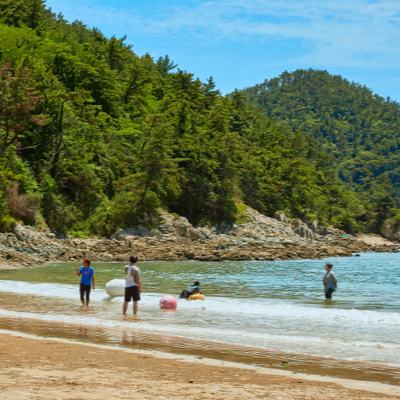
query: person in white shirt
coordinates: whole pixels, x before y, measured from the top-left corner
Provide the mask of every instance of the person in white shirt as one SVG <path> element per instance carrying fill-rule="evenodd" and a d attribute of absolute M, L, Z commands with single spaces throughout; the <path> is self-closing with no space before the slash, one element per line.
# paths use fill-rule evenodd
<path fill-rule="evenodd" d="M 333 265 L 328 263 L 325 266 L 326 273 L 324 274 L 323 279 L 324 290 L 326 299 L 331 299 L 332 297 L 332 293 L 336 290 L 338 286 L 337 283 L 337 279 L 335 275 L 331 270 L 333 267 Z"/>
<path fill-rule="evenodd" d="M 125 297 L 123 307 L 123 314 L 125 315 L 130 301 L 133 300 L 133 314 L 136 315 L 138 308 L 138 301 L 140 301 L 140 294 L 142 290 L 142 284 L 140 275 L 140 271 L 136 264 L 139 259 L 135 256 L 130 256 L 130 264 L 125 266 L 125 277 L 126 281 L 125 286 Z"/>

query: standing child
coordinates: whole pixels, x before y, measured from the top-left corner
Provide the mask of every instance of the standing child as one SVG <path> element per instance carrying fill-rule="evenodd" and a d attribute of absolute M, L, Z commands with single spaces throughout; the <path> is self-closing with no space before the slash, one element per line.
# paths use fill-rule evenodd
<path fill-rule="evenodd" d="M 138 301 L 140 301 L 140 294 L 142 290 L 142 283 L 141 279 L 140 270 L 137 266 L 138 257 L 134 256 L 130 256 L 130 263 L 124 267 L 125 271 L 125 277 L 126 281 L 125 286 L 125 297 L 123 305 L 123 314 L 125 315 L 130 301 L 133 300 L 133 314 L 136 315 L 138 310 Z"/>
<path fill-rule="evenodd" d="M 92 261 L 88 259 L 84 259 L 82 267 L 76 269 L 77 276 L 82 276 L 81 280 L 80 289 L 80 294 L 82 305 L 85 305 L 85 301 L 84 298 L 86 293 L 86 306 L 89 306 L 90 297 L 90 293 L 92 285 L 94 290 L 95 288 L 94 270 L 90 266 Z"/>

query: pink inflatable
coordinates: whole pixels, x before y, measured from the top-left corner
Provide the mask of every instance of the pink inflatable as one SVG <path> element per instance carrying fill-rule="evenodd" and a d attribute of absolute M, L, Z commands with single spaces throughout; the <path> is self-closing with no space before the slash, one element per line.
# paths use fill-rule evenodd
<path fill-rule="evenodd" d="M 160 308 L 163 309 L 176 309 L 177 307 L 177 302 L 176 298 L 170 295 L 165 295 L 167 296 L 163 296 L 160 300 Z"/>

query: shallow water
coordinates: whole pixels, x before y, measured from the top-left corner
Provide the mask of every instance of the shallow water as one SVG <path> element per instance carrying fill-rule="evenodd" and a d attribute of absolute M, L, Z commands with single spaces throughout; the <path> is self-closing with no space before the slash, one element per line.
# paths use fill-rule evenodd
<path fill-rule="evenodd" d="M 330 259 L 339 282 L 339 290 L 335 292 L 333 301 L 324 300 L 321 280 L 326 260 L 266 262 L 257 261 L 233 262 L 140 262 L 144 291 L 139 308 L 139 320 L 121 316 L 122 298 L 110 299 L 104 291 L 105 283 L 112 279 L 123 277 L 123 263 L 94 264 L 97 290 L 93 291 L 90 308 L 80 308 L 78 287 L 79 279 L 75 273 L 76 263 L 46 265 L 30 269 L 0 270 L 0 315 L 2 328 L 36 326 L 43 335 L 45 328 L 59 326 L 58 330 L 73 326 L 98 332 L 118 344 L 123 335 L 138 335 L 155 334 L 195 341 L 214 341 L 215 347 L 248 348 L 260 353 L 271 352 L 326 357 L 337 360 L 383 364 L 400 367 L 400 271 L 398 267 L 400 254 L 364 254 L 360 257 L 338 258 Z M 179 299 L 178 310 L 165 312 L 158 308 L 159 298 L 166 293 L 176 295 L 195 280 L 199 280 L 207 301 L 190 302 Z"/>

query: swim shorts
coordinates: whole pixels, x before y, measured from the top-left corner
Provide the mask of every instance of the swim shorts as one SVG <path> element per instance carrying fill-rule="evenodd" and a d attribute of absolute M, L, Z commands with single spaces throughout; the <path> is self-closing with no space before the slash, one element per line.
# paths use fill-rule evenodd
<path fill-rule="evenodd" d="M 325 293 L 325 295 L 326 299 L 330 299 L 332 298 L 332 294 L 335 290 L 336 289 L 329 288 Z"/>
<path fill-rule="evenodd" d="M 125 290 L 125 302 L 130 302 L 132 298 L 134 302 L 139 301 L 140 301 L 140 295 L 138 286 L 132 286 L 130 287 L 126 287 Z"/>

